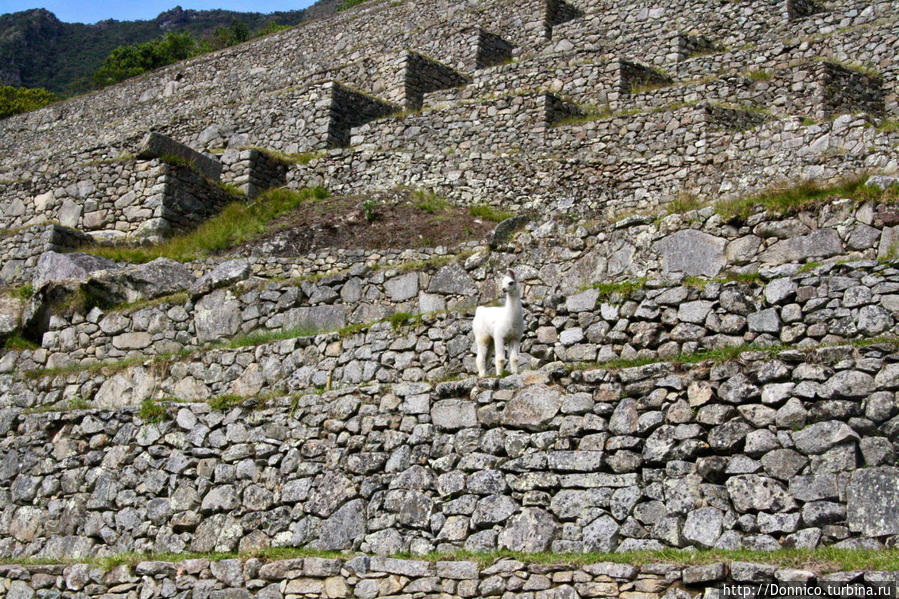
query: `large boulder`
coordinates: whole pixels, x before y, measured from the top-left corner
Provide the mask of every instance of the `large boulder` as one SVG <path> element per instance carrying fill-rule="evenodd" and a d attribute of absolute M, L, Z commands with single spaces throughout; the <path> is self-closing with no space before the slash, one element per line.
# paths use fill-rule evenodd
<path fill-rule="evenodd" d="M 38 260 L 32 280 L 32 284 L 35 289 L 42 287 L 45 283 L 73 279 L 83 280 L 88 278 L 91 273 L 104 270 L 117 268 L 115 262 L 104 258 L 81 253 L 70 253 L 64 254 L 51 251 L 47 251 L 42 254 Z"/>
<path fill-rule="evenodd" d="M 245 259 L 237 259 L 224 262 L 205 274 L 194 282 L 189 289 L 192 298 L 195 299 L 216 289 L 228 286 L 239 281 L 244 280 L 249 277 L 252 271 L 249 261 Z"/>
<path fill-rule="evenodd" d="M 0 337 L 7 335 L 20 327 L 25 304 L 24 300 L 11 297 L 0 297 Z"/>
<path fill-rule="evenodd" d="M 227 290 L 217 290 L 201 298 L 195 306 L 194 315 L 195 327 L 198 341 L 204 343 L 234 336 L 239 331 L 242 320 L 240 302 Z"/>
<path fill-rule="evenodd" d="M 676 231 L 653 244 L 653 249 L 661 256 L 664 272 L 679 272 L 688 275 L 713 277 L 724 267 L 726 260 L 724 251 L 727 243 L 724 239 L 692 229 Z"/>
<path fill-rule="evenodd" d="M 759 259 L 764 263 L 779 264 L 793 262 L 802 262 L 809 258 L 822 258 L 840 254 L 843 250 L 842 243 L 836 230 L 824 227 L 806 235 L 797 236 L 782 240 L 777 242 L 762 253 Z"/>
<path fill-rule="evenodd" d="M 506 426 L 537 431 L 547 428 L 550 421 L 560 410 L 562 403 L 562 397 L 558 390 L 544 385 L 533 385 L 524 388 L 517 392 L 513 398 L 506 404 L 501 416 L 501 422 Z"/>
<path fill-rule="evenodd" d="M 187 267 L 177 261 L 167 258 L 157 258 L 149 263 L 101 272 L 90 278 L 85 285 L 85 290 L 90 296 L 98 298 L 103 304 L 114 304 L 151 299 L 186 290 L 195 282 L 195 277 Z"/>
<path fill-rule="evenodd" d="M 534 507 L 527 507 L 509 519 L 505 527 L 499 535 L 498 542 L 500 547 L 513 551 L 534 553 L 548 550 L 558 535 L 561 528 L 551 514 L 542 509 Z"/>
<path fill-rule="evenodd" d="M 848 489 L 847 522 L 851 530 L 868 537 L 875 537 L 899 534 L 899 467 L 879 467 L 858 470 L 852 473 Z"/>

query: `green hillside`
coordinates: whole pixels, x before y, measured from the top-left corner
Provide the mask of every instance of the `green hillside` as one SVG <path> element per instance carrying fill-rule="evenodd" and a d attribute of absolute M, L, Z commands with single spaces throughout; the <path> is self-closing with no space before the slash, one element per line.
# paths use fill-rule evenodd
<path fill-rule="evenodd" d="M 217 28 L 228 27 L 235 21 L 244 24 L 251 33 L 256 33 L 271 23 L 282 25 L 295 25 L 307 18 L 322 16 L 336 12 L 339 1 L 325 0 L 308 9 L 267 14 L 234 12 L 225 10 L 196 11 L 185 10 L 178 6 L 149 21 L 122 21 L 108 20 L 90 25 L 60 22 L 53 13 L 42 8 L 0 15 L 0 84 L 31 88 L 43 88 L 65 97 L 92 89 L 91 77 L 111 51 L 119 46 L 137 44 L 161 38 L 168 32 L 187 32 L 198 38 L 212 38 Z"/>

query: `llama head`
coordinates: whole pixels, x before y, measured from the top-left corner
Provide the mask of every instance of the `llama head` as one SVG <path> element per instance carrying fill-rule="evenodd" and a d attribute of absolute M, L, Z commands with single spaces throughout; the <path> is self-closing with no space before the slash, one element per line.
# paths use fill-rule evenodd
<path fill-rule="evenodd" d="M 504 277 L 503 276 L 501 287 L 504 293 L 518 294 L 520 292 L 518 283 L 515 277 L 514 272 L 510 269 Z"/>

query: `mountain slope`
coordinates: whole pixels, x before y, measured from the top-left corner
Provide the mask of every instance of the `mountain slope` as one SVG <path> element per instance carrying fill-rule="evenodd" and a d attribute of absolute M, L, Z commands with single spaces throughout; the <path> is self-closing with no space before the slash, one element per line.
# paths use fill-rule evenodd
<path fill-rule="evenodd" d="M 115 47 L 126 44 L 135 44 L 159 38 L 169 31 L 188 32 L 197 36 L 208 36 L 218 27 L 227 27 L 234 20 L 244 23 L 250 31 L 256 31 L 271 21 L 281 25 L 294 25 L 308 18 L 333 14 L 339 5 L 338 0 L 324 0 L 309 9 L 267 14 L 215 10 L 203 11 L 185 10 L 178 6 L 148 21 L 123 21 L 107 20 L 91 25 L 60 22 L 53 13 L 44 9 L 34 9 L 0 16 L 0 84 L 28 87 L 41 87 L 56 93 L 68 95 L 85 91 L 90 88 L 90 76 Z"/>

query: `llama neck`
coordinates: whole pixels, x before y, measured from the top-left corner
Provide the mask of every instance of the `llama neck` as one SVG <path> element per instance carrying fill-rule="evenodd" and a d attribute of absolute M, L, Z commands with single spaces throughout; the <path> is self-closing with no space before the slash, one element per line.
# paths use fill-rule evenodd
<path fill-rule="evenodd" d="M 507 313 L 517 314 L 522 311 L 521 299 L 519 294 L 515 293 L 506 293 L 504 308 Z"/>

